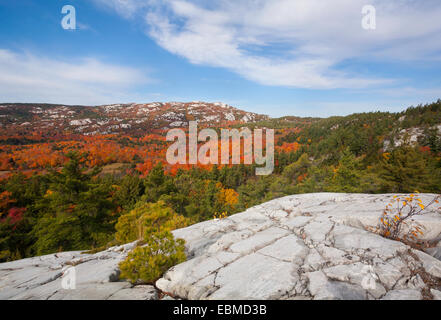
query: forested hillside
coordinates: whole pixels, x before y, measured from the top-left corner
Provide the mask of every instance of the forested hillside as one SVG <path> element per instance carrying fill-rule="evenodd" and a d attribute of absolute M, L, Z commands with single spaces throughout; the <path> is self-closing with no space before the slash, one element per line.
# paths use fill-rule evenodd
<path fill-rule="evenodd" d="M 114 244 L 136 240 L 139 235 L 131 233 L 132 227 L 140 219 L 166 224 L 168 228 L 180 227 L 219 216 L 235 213 L 257 204 L 285 195 L 314 192 L 382 193 L 418 192 L 441 193 L 441 99 L 432 104 L 410 108 L 400 113 L 375 112 L 323 119 L 288 117 L 278 119 L 256 118 L 251 121 L 231 122 L 210 126 L 274 128 L 276 133 L 276 165 L 273 175 L 256 177 L 254 165 L 208 166 L 168 165 L 164 159 L 168 144 L 165 140 L 165 131 L 158 130 L 143 136 L 127 134 L 123 130 L 116 134 L 97 134 L 89 136 L 77 133 L 50 136 L 26 131 L 1 131 L 0 144 L 0 262 L 60 251 L 93 249 L 98 250 Z M 10 118 L 19 118 L 14 114 L 8 114 Z"/>

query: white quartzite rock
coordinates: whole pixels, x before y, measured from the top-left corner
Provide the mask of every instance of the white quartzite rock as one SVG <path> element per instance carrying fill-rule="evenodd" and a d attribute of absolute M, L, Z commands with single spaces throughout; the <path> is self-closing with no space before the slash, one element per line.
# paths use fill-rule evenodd
<path fill-rule="evenodd" d="M 386 205 L 393 199 L 393 195 L 340 194 L 323 193 L 290 196 L 265 203 L 223 220 L 211 221 L 174 231 L 175 236 L 186 240 L 189 261 L 172 268 L 156 284 L 158 288 L 184 299 L 423 299 L 422 289 L 431 291 L 434 298 L 438 297 L 436 288 L 428 288 L 419 272 L 434 279 L 441 278 L 441 261 L 423 252 L 412 249 L 405 244 L 387 239 L 365 230 L 370 226 L 375 226 Z M 415 219 L 426 228 L 423 240 L 441 239 L 441 215 L 430 208 L 425 215 Z M 429 202 L 435 195 L 421 195 L 424 204 Z"/>
<path fill-rule="evenodd" d="M 159 289 L 177 299 L 400 299 L 422 299 L 431 296 L 435 299 L 441 299 L 441 265 L 438 246 L 424 252 L 413 249 L 400 242 L 389 240 L 368 231 L 367 227 L 375 226 L 386 205 L 392 200 L 393 195 L 377 195 L 319 193 L 290 196 L 268 202 L 222 220 L 212 220 L 174 231 L 175 237 L 186 240 L 187 261 L 171 268 L 156 284 Z M 132 243 L 95 254 L 82 254 L 78 252 L 66 252 L 0 264 L 0 299 L 158 299 L 158 294 L 152 286 L 132 286 L 128 282 L 118 281 L 118 264 L 136 244 Z M 422 240 L 435 240 L 441 243 L 441 214 L 430 208 L 426 214 L 414 219 L 426 229 Z M 65 268 L 74 265 L 76 272 L 76 290 L 63 289 L 61 285 Z M 435 195 L 420 195 L 424 203 L 428 203 Z"/>
<path fill-rule="evenodd" d="M 122 246 L 112 248 L 96 254 L 83 254 L 79 252 L 66 252 L 31 258 L 0 264 L 0 299 L 53 299 L 60 300 L 95 299 L 102 300 L 110 298 L 121 291 L 132 287 L 128 282 L 116 282 L 119 276 L 118 263 L 124 259 L 129 251 L 134 248 L 135 243 Z M 67 268 L 74 268 L 75 280 L 75 290 L 71 286 L 66 287 L 61 284 Z"/>

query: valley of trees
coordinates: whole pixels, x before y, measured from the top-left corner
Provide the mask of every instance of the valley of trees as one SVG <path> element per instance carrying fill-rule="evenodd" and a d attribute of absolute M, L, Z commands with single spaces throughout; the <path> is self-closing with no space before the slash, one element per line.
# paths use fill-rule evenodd
<path fill-rule="evenodd" d="M 415 192 L 441 193 L 441 100 L 432 104 L 410 108 L 400 113 L 367 113 L 323 119 L 286 117 L 248 124 L 249 127 L 264 127 L 276 129 L 276 142 L 275 169 L 273 175 L 256 177 L 254 165 L 216 166 L 170 166 L 165 163 L 166 142 L 162 134 L 151 134 L 144 137 L 116 136 L 76 137 L 42 141 L 38 136 L 0 136 L 0 262 L 63 251 L 78 250 L 101 250 L 109 246 L 129 242 L 143 237 L 148 232 L 165 232 L 222 215 L 229 215 L 266 201 L 291 194 L 318 192 L 379 193 L 400 193 Z M 180 262 L 182 255 L 175 257 Z"/>

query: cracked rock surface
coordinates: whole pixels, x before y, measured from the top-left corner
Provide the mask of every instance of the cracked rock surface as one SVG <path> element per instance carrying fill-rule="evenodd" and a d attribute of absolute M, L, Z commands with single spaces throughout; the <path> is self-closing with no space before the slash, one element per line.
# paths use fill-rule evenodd
<path fill-rule="evenodd" d="M 61 300 L 97 300 L 116 299 L 120 300 L 131 299 L 148 300 L 157 298 L 157 293 L 153 286 L 137 286 L 132 288 L 131 283 L 118 281 L 119 274 L 118 263 L 125 258 L 128 252 L 134 248 L 135 243 L 111 248 L 105 251 L 95 254 L 84 254 L 80 252 L 66 252 L 31 258 L 0 264 L 0 299 L 27 300 L 44 300 L 50 299 Z M 73 267 L 75 268 L 75 288 L 63 286 L 62 282 L 66 272 Z"/>
<path fill-rule="evenodd" d="M 411 248 L 403 243 L 386 239 L 376 234 L 366 231 L 366 227 L 377 225 L 378 219 L 385 207 L 392 199 L 394 195 L 375 195 L 316 193 L 290 196 L 268 202 L 222 220 L 212 220 L 174 231 L 175 237 L 186 239 L 188 261 L 172 268 L 155 284 L 159 289 L 184 299 L 391 299 L 439 299 L 441 292 L 441 261 L 437 259 L 439 252 L 433 248 L 426 253 Z M 424 226 L 425 233 L 422 240 L 441 241 L 441 216 L 434 207 L 414 220 Z M 423 202 L 428 203 L 435 195 L 421 195 Z"/>
<path fill-rule="evenodd" d="M 186 239 L 187 261 L 170 269 L 156 284 L 159 289 L 177 299 L 396 299 L 441 299 L 441 215 L 433 207 L 415 220 L 423 226 L 425 232 L 422 240 L 430 240 L 436 244 L 425 252 L 413 249 L 403 243 L 386 239 L 365 229 L 370 226 L 376 226 L 380 215 L 394 195 L 385 195 L 316 193 L 290 196 L 274 200 L 221 220 L 212 220 L 174 231 L 175 237 Z M 118 281 L 118 264 L 136 244 L 132 243 L 95 254 L 83 254 L 79 252 L 66 252 L 0 264 L 0 299 L 158 299 L 158 294 L 153 286 L 132 286 L 128 282 Z M 67 266 L 76 266 L 76 290 L 62 289 L 63 272 Z M 433 199 L 434 195 L 425 194 L 420 196 L 425 204 Z"/>

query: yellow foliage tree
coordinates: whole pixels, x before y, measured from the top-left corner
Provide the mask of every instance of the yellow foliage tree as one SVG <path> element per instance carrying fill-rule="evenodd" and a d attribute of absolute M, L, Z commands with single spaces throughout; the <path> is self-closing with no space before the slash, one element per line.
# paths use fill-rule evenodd
<path fill-rule="evenodd" d="M 152 234 L 165 231 L 171 231 L 175 229 L 186 227 L 191 223 L 190 219 L 176 213 L 162 201 L 159 201 L 155 203 L 141 203 L 135 206 L 135 208 L 128 213 L 121 216 L 120 217 L 115 227 L 116 231 L 115 238 L 120 243 L 128 243 L 136 240 L 140 240 L 148 238 Z"/>
<path fill-rule="evenodd" d="M 218 201 L 221 203 L 231 211 L 233 211 L 238 203 L 239 201 L 239 194 L 233 189 L 228 189 L 220 188 L 220 190 L 218 194 Z"/>

